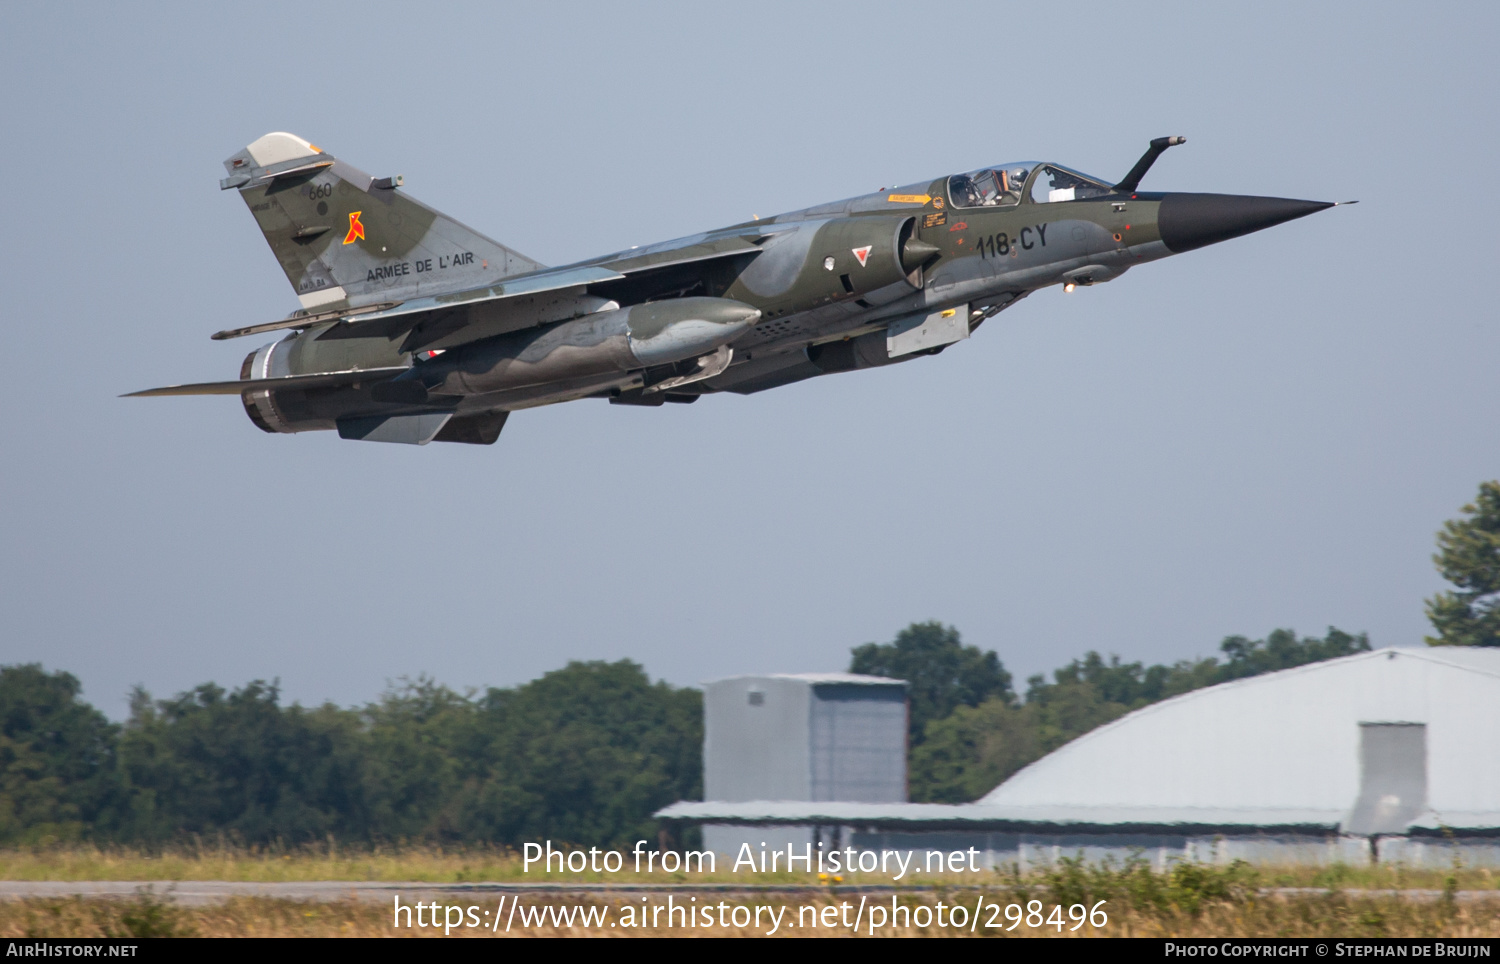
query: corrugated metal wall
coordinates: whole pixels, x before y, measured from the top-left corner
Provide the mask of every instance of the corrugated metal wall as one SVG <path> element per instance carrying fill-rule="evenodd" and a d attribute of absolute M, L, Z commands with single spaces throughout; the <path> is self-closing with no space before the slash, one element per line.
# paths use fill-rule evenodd
<path fill-rule="evenodd" d="M 811 706 L 811 801 L 904 802 L 907 798 L 906 775 L 906 707 L 904 691 L 893 687 L 814 685 Z"/>

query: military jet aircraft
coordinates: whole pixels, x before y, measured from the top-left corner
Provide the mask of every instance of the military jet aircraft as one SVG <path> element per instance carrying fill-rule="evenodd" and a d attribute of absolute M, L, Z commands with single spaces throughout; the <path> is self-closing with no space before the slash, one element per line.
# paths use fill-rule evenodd
<path fill-rule="evenodd" d="M 237 380 L 174 386 L 133 393 L 137 396 L 239 394 L 252 423 L 269 433 L 336 430 L 342 438 L 420 444 L 431 441 L 492 444 L 515 410 L 589 397 L 632 406 L 689 403 L 714 392 L 749 394 L 819 376 L 893 364 L 939 353 L 971 335 L 984 321 L 1043 287 L 1091 285 L 1114 280 L 1130 268 L 1333 207 L 1333 203 L 1238 195 L 1143 192 L 1138 184 L 1161 153 L 1185 138 L 1158 138 L 1123 179 L 1112 183 L 1048 161 L 998 164 L 553 268 L 546 267 L 409 197 L 401 177 L 372 177 L 295 135 L 267 133 L 226 160 L 221 189 L 238 189 L 299 297 L 301 307 L 282 320 L 219 331 L 215 340 L 286 330 L 290 334 L 247 355 Z"/>

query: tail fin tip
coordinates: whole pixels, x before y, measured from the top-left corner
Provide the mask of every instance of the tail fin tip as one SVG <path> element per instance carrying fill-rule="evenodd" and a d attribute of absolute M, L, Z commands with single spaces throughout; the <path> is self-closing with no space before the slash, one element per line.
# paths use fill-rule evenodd
<path fill-rule="evenodd" d="M 271 132 L 257 139 L 224 161 L 225 168 L 231 174 L 250 167 L 263 168 L 280 163 L 324 153 L 321 149 L 302 138 L 288 132 Z"/>

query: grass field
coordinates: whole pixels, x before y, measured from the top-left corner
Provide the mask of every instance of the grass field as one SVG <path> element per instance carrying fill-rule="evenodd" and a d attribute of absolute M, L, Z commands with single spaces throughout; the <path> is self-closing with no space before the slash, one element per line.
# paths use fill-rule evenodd
<path fill-rule="evenodd" d="M 525 873 L 520 855 L 510 849 L 485 847 L 441 848 L 428 846 L 345 848 L 330 844 L 315 847 L 253 848 L 203 843 L 148 850 L 74 845 L 0 850 L 0 881 L 157 881 L 200 880 L 260 882 L 329 880 L 449 883 L 500 882 L 631 883 L 721 883 L 808 884 L 806 873 L 732 873 L 722 861 L 715 873 L 632 873 L 629 859 L 621 873 L 542 874 L 535 865 Z M 1500 875 L 1487 868 L 1406 869 L 1401 867 L 1336 865 L 1327 867 L 1260 867 L 1255 872 L 1259 887 L 1306 887 L 1339 890 L 1428 889 L 1495 890 L 1500 897 Z M 901 883 L 948 884 L 984 884 L 1009 878 L 1004 872 L 932 875 L 912 872 Z M 890 884 L 887 874 L 844 874 L 843 883 Z"/>
<path fill-rule="evenodd" d="M 1389 867 L 1267 868 L 1178 864 L 1158 873 L 1142 862 L 1097 867 L 1067 860 L 1054 868 L 1022 875 L 1013 869 L 910 880 L 930 889 L 898 893 L 894 902 L 912 912 L 929 907 L 912 921 L 882 919 L 877 935 L 1269 937 L 1500 937 L 1500 890 L 1488 869 L 1410 870 Z M 28 898 L 0 902 L 0 937 L 135 936 L 443 936 L 443 927 L 393 927 L 391 905 L 350 900 L 310 902 L 264 897 L 236 897 L 219 904 L 183 906 L 172 900 L 171 880 L 269 881 L 538 882 L 538 874 L 524 874 L 517 854 L 499 849 L 413 847 L 340 851 L 330 846 L 289 851 L 184 846 L 154 853 L 73 846 L 0 851 L 0 879 L 19 881 L 113 880 L 143 882 L 130 898 Z M 828 890 L 807 875 L 736 875 L 722 871 L 706 875 L 568 874 L 563 882 L 680 883 L 671 892 L 676 901 L 770 908 L 788 908 L 780 936 L 850 936 L 850 926 L 813 925 L 823 909 L 857 901 L 859 896 Z M 665 892 L 648 895 L 521 896 L 521 907 L 535 916 L 541 908 L 592 908 L 611 924 L 569 925 L 553 911 L 545 920 L 512 920 L 510 935 L 695 936 L 761 936 L 768 927 L 720 921 L 697 927 L 620 926 L 626 915 L 667 899 Z M 1017 923 L 1013 931 L 1001 908 L 1035 901 L 1045 908 L 1104 905 L 1109 920 L 1103 927 Z M 936 905 L 971 907 L 977 899 L 996 926 L 967 928 L 936 925 Z M 693 883 L 805 884 L 798 892 L 726 894 L 694 890 Z M 459 926 L 450 936 L 505 936 L 486 926 Z M 842 884 L 890 884 L 888 877 L 854 875 Z M 1436 892 L 1426 897 L 1378 894 L 1383 889 Z M 500 897 L 449 895 L 451 901 L 483 900 L 489 908 Z M 868 898 L 872 907 L 893 901 L 889 893 Z M 1284 893 L 1279 888 L 1310 888 L 1310 892 Z"/>

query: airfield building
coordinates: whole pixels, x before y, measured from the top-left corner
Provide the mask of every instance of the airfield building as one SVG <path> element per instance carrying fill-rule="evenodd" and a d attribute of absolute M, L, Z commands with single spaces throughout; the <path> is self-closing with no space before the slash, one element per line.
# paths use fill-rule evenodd
<path fill-rule="evenodd" d="M 1391 649 L 1369 652 L 1209 687 L 1146 707 L 1084 735 L 1018 772 L 974 804 L 949 805 L 884 802 L 850 796 L 758 797 L 723 802 L 709 791 L 707 803 L 678 803 L 660 813 L 665 818 L 726 824 L 839 826 L 846 845 L 897 849 L 978 847 L 992 863 L 1047 863 L 1082 852 L 1089 859 L 1143 853 L 1158 864 L 1176 855 L 1220 862 L 1240 858 L 1263 862 L 1363 862 L 1375 859 L 1445 867 L 1457 854 L 1469 864 L 1500 865 L 1500 651 L 1453 648 Z"/>
<path fill-rule="evenodd" d="M 804 674 L 800 675 L 741 676 L 708 683 L 705 688 L 704 785 L 706 799 L 734 803 L 759 800 L 900 803 L 907 801 L 906 743 L 907 721 L 906 682 L 854 674 Z M 757 847 L 765 835 L 747 826 L 707 824 L 704 828 L 704 845 L 723 853 L 735 854 L 743 840 Z M 818 828 L 815 822 L 778 831 L 777 838 L 803 843 L 833 830 Z"/>

